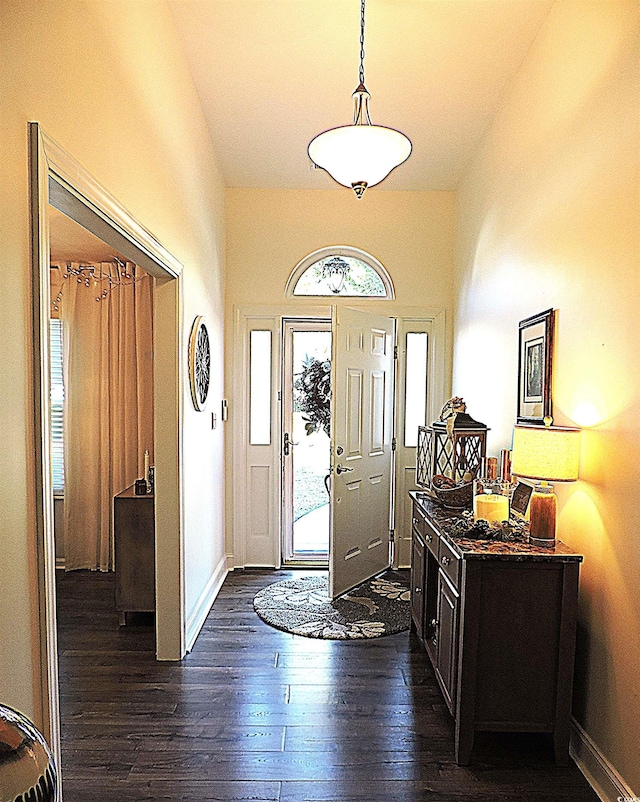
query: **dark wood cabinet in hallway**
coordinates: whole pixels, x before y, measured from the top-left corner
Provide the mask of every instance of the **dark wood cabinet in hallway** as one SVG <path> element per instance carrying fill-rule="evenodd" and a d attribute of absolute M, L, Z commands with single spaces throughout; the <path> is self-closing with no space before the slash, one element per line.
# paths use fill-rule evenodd
<path fill-rule="evenodd" d="M 576 767 L 556 768 L 550 738 L 538 735 L 478 735 L 471 766 L 459 767 L 454 760 L 453 725 L 426 655 L 415 637 L 405 633 L 367 641 L 324 641 L 290 635 L 265 625 L 253 611 L 252 600 L 257 590 L 294 572 L 244 571 L 229 574 L 191 654 L 181 663 L 160 663 L 154 660 L 152 626 L 118 627 L 113 575 L 80 572 L 59 575 L 58 599 L 64 802 L 112 802 L 242 800 L 366 802 L 597 802 L 596 796 Z"/>

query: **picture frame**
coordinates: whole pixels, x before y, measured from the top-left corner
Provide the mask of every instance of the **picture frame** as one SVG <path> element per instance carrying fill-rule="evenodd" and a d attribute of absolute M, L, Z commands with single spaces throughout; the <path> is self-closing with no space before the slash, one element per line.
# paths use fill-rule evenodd
<path fill-rule="evenodd" d="M 545 417 L 552 417 L 552 369 L 555 310 L 549 309 L 519 322 L 518 369 L 518 398 L 517 423 L 543 425 Z"/>
<path fill-rule="evenodd" d="M 534 488 L 532 485 L 522 481 L 518 481 L 513 491 L 510 502 L 510 510 L 511 514 L 523 519 L 528 520 L 528 515 L 529 505 Z"/>

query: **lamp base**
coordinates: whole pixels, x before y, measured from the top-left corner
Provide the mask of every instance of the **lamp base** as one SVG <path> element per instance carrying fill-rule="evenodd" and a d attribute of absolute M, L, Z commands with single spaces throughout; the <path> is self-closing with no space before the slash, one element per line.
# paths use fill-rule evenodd
<path fill-rule="evenodd" d="M 537 547 L 546 548 L 555 548 L 556 542 L 555 538 L 535 538 L 530 536 L 528 542 L 532 545 Z"/>
<path fill-rule="evenodd" d="M 556 506 L 557 498 L 551 486 L 545 483 L 541 486 L 537 486 L 531 496 L 530 505 L 530 535 L 529 542 L 533 545 L 546 548 L 555 548 L 556 522 Z"/>

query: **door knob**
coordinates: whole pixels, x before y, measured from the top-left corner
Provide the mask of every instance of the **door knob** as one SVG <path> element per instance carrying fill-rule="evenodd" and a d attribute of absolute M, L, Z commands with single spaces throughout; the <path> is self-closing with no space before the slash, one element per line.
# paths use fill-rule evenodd
<path fill-rule="evenodd" d="M 342 467 L 339 463 L 336 467 L 336 473 L 339 475 L 346 472 L 351 472 L 355 469 L 347 467 Z"/>
<path fill-rule="evenodd" d="M 331 494 L 330 483 L 331 478 L 331 474 L 329 472 L 324 478 L 324 483 L 326 491 L 330 498 Z"/>
<path fill-rule="evenodd" d="M 298 445 L 298 443 L 293 442 L 290 438 L 289 434 L 285 431 L 283 441 L 283 450 L 284 456 L 288 456 L 290 453 L 293 446 Z"/>

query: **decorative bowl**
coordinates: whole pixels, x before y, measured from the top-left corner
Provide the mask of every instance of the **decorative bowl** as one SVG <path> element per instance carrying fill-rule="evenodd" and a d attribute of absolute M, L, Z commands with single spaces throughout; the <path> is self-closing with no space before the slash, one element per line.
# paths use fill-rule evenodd
<path fill-rule="evenodd" d="M 446 508 L 459 510 L 472 508 L 473 500 L 473 481 L 456 484 L 449 478 L 441 475 L 435 475 L 432 480 L 432 487 L 435 494 L 438 499 Z"/>

